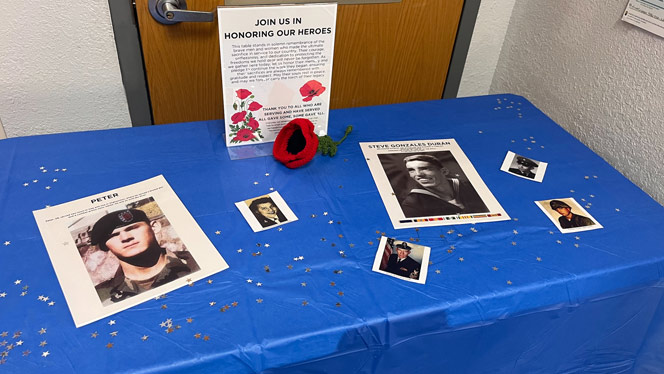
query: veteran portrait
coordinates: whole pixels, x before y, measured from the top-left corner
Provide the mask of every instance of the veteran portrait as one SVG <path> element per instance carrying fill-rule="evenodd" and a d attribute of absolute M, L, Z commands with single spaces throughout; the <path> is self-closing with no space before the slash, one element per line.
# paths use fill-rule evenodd
<path fill-rule="evenodd" d="M 187 250 L 172 251 L 163 247 L 157 240 L 157 233 L 163 228 L 158 220 L 150 220 L 143 210 L 131 208 L 116 211 L 106 214 L 95 223 L 90 232 L 90 243 L 97 246 L 102 251 L 110 253 L 119 260 L 119 265 L 115 274 L 112 278 L 100 283 L 95 287 L 103 304 L 119 302 L 142 292 L 153 289 L 194 272 L 200 269 L 193 257 Z"/>
<path fill-rule="evenodd" d="M 536 175 L 536 171 L 533 170 L 537 168 L 538 164 L 534 161 L 525 157 L 521 156 L 516 156 L 515 159 L 516 165 L 513 165 L 513 167 L 509 168 L 509 172 L 522 176 L 527 178 L 534 179 Z"/>
<path fill-rule="evenodd" d="M 387 262 L 387 266 L 383 270 L 390 273 L 404 277 L 414 279 L 419 279 L 421 264 L 410 256 L 412 248 L 405 241 L 396 245 L 396 253 L 391 254 Z"/>
<path fill-rule="evenodd" d="M 270 197 L 262 197 L 254 200 L 249 204 L 249 209 L 264 229 L 265 228 L 286 222 L 287 218 L 276 205 Z"/>

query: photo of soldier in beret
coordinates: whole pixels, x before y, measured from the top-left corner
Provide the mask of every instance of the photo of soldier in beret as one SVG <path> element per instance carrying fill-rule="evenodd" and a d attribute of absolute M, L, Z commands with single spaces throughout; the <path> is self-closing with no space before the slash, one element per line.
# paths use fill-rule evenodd
<path fill-rule="evenodd" d="M 604 228 L 603 226 L 576 202 L 575 198 L 562 198 L 549 200 L 535 201 L 540 208 L 558 228 L 563 233 L 567 233 L 592 230 Z M 590 209 L 590 204 L 585 207 Z"/>
<path fill-rule="evenodd" d="M 162 243 L 158 239 L 158 233 L 165 230 L 163 225 L 170 225 L 163 215 L 150 219 L 144 210 L 132 207 L 137 204 L 128 204 L 128 208 L 110 212 L 99 218 L 89 230 L 89 240 L 85 244 L 96 247 L 86 248 L 84 262 L 95 254 L 99 257 L 106 255 L 104 261 L 118 264 L 112 276 L 96 284 L 95 288 L 103 305 L 122 301 L 145 291 L 153 289 L 197 271 L 200 268 L 190 252 L 183 248 L 172 250 L 164 247 L 172 247 L 173 238 L 168 235 L 162 235 Z M 145 210 L 156 209 L 161 215 L 161 212 L 153 200 Z M 99 271 L 108 273 L 108 267 L 98 266 Z M 90 274 L 92 279 L 99 278 L 99 274 Z M 90 273 L 90 264 L 86 263 L 86 267 Z M 83 253 L 79 247 L 83 259 Z"/>

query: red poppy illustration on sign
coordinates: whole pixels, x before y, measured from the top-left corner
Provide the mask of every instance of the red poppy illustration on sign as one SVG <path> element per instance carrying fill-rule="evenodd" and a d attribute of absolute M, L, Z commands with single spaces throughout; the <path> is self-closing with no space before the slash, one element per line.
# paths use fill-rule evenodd
<path fill-rule="evenodd" d="M 313 97 L 321 95 L 326 89 L 321 83 L 315 80 L 310 80 L 303 85 L 300 89 L 300 92 L 303 97 L 303 101 L 305 102 L 312 101 Z"/>
<path fill-rule="evenodd" d="M 229 125 L 230 133 L 229 131 L 230 143 L 239 143 L 252 141 L 258 141 L 264 137 L 261 133 L 260 125 L 254 113 L 263 108 L 261 104 L 253 99 L 255 98 L 252 92 L 246 89 L 239 89 L 235 91 L 236 99 L 234 99 L 233 108 L 236 112 L 231 117 L 232 124 Z"/>

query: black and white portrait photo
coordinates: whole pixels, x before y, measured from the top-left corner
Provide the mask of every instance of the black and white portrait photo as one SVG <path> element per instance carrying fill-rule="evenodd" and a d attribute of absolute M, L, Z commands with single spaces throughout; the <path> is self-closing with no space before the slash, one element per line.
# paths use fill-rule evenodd
<path fill-rule="evenodd" d="M 509 151 L 506 156 L 501 166 L 501 170 L 518 177 L 538 182 L 542 182 L 547 165 L 547 163 L 535 160 Z"/>
<path fill-rule="evenodd" d="M 297 218 L 290 209 L 279 193 L 275 191 L 269 194 L 252 198 L 235 204 L 249 224 L 254 232 L 265 230 L 297 220 Z"/>

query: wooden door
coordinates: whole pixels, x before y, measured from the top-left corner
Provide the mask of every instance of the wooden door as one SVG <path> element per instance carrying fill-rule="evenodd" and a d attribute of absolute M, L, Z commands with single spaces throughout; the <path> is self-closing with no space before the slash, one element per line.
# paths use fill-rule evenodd
<path fill-rule="evenodd" d="M 331 92 L 331 109 L 435 99 L 441 99 L 464 0 L 403 0 L 399 3 L 351 5 L 339 5 L 338 10 Z M 152 18 L 148 9 L 148 0 L 135 0 L 154 123 L 159 124 L 217 119 L 223 119 L 221 80 L 217 23 L 181 23 L 173 25 L 163 25 Z M 188 10 L 213 11 L 223 0 L 187 0 Z"/>

